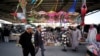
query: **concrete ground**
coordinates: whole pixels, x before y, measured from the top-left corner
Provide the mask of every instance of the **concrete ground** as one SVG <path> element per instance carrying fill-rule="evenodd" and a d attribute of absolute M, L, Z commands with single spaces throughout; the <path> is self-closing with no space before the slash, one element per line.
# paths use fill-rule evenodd
<path fill-rule="evenodd" d="M 67 52 L 62 51 L 62 48 L 64 47 L 58 47 L 50 46 L 46 47 L 48 46 L 45 47 L 46 51 L 45 52 L 45 56 L 85 56 L 86 52 L 86 50 L 85 45 L 80 45 L 79 47 L 79 51 L 78 52 L 74 52 L 70 50 L 72 49 L 68 48 Z M 22 51 L 21 47 L 16 46 L 16 43 L 12 42 L 8 43 L 0 43 L 0 56 L 24 56 L 22 55 Z M 39 51 L 36 56 L 41 56 L 41 52 Z"/>

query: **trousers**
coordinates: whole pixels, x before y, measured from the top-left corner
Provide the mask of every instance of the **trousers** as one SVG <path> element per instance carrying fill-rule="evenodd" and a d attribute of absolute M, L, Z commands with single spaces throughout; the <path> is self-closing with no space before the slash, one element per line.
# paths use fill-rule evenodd
<path fill-rule="evenodd" d="M 44 50 L 45 52 L 44 45 L 41 45 L 35 48 L 36 49 L 35 53 L 37 54 L 37 53 L 40 47 L 41 49 L 41 55 L 44 56 Z"/>
<path fill-rule="evenodd" d="M 31 47 L 27 48 L 23 48 L 23 56 L 28 56 L 29 52 L 31 55 L 31 56 L 35 56 L 35 48 L 34 47 Z"/>

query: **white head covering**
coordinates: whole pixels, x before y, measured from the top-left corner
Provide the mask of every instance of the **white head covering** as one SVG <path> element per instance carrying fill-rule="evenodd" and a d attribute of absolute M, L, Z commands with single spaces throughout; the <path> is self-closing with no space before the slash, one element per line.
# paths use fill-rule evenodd
<path fill-rule="evenodd" d="M 25 30 L 29 29 L 27 28 L 32 28 L 32 26 L 30 25 L 25 25 Z"/>
<path fill-rule="evenodd" d="M 75 27 L 79 26 L 77 25 L 79 24 L 73 24 L 70 26 Z"/>

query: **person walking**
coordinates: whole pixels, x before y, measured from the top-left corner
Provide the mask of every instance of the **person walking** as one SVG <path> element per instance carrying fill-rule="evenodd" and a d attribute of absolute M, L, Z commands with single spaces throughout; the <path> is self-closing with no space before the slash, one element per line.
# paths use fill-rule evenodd
<path fill-rule="evenodd" d="M 45 52 L 43 41 L 43 39 L 41 35 L 41 25 L 39 25 L 38 24 L 37 29 L 34 36 L 34 40 L 36 51 L 36 55 L 39 49 L 40 47 L 41 49 L 41 55 L 44 56 L 44 50 Z"/>
<path fill-rule="evenodd" d="M 72 49 L 73 51 L 77 51 L 78 49 L 79 42 L 82 36 L 81 35 L 81 31 L 79 29 L 78 30 L 76 26 L 74 26 L 71 34 L 72 36 L 71 43 L 72 41 Z"/>
<path fill-rule="evenodd" d="M 6 25 L 4 28 L 4 42 L 9 42 L 10 31 L 8 27 Z"/>
<path fill-rule="evenodd" d="M 32 33 L 33 31 L 31 25 L 26 25 L 25 28 L 25 32 L 20 35 L 19 44 L 23 45 L 22 46 L 23 54 L 23 56 L 28 56 L 29 52 L 31 55 L 31 56 L 35 56 L 35 49 L 31 40 L 32 38 Z"/>

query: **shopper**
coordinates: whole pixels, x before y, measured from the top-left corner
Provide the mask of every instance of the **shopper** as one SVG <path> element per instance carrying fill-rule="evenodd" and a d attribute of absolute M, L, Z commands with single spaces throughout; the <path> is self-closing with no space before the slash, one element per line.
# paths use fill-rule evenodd
<path fill-rule="evenodd" d="M 2 42 L 2 39 L 3 35 L 2 37 L 3 32 L 1 27 L 0 29 L 0 42 Z"/>
<path fill-rule="evenodd" d="M 77 26 L 74 26 L 72 32 L 71 36 L 72 35 L 71 43 L 72 41 L 72 51 L 77 51 L 78 49 L 79 42 L 82 36 L 81 35 L 81 31 L 80 30 L 75 27 Z"/>
<path fill-rule="evenodd" d="M 5 42 L 9 42 L 10 31 L 7 25 L 6 27 L 5 25 L 4 30 L 4 40 Z"/>
<path fill-rule="evenodd" d="M 32 31 L 33 33 L 32 27 L 30 25 L 26 25 L 25 28 L 26 31 L 20 35 L 19 43 L 22 45 L 23 55 L 24 56 L 28 56 L 29 52 L 31 55 L 31 56 L 35 56 L 35 49 L 31 40 L 32 36 Z"/>
<path fill-rule="evenodd" d="M 44 48 L 43 39 L 41 35 L 41 25 L 39 25 L 38 24 L 37 29 L 35 33 L 34 38 L 35 43 L 36 53 L 38 52 L 39 48 L 41 48 L 41 55 L 44 56 Z"/>
<path fill-rule="evenodd" d="M 97 42 L 96 41 L 97 29 L 93 26 L 95 25 L 90 25 L 89 31 L 87 37 L 86 41 L 90 44 Z"/>

